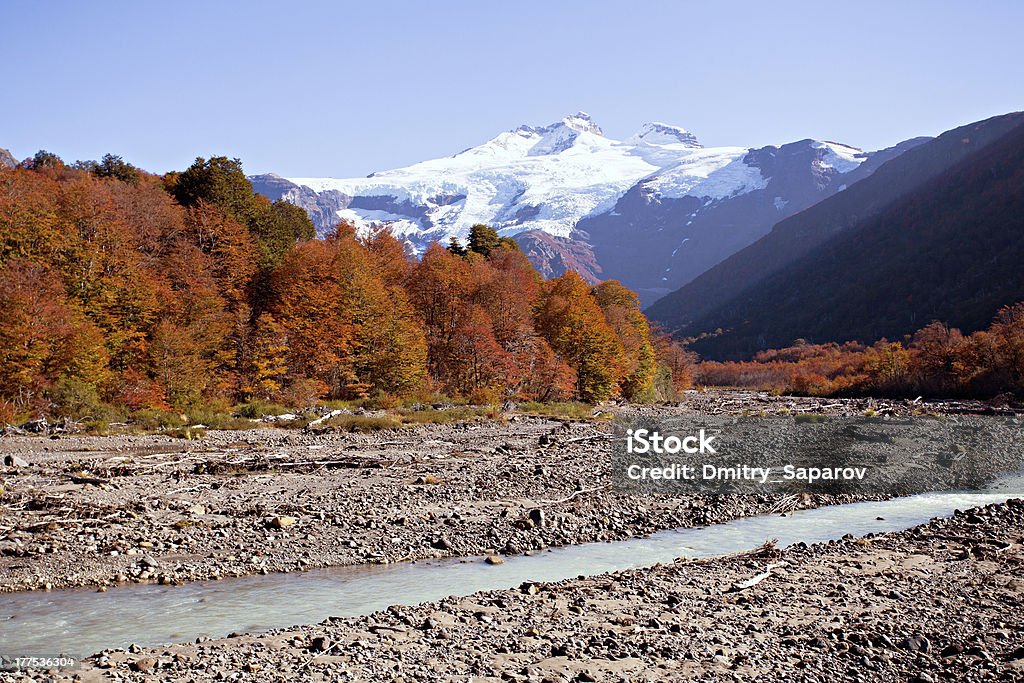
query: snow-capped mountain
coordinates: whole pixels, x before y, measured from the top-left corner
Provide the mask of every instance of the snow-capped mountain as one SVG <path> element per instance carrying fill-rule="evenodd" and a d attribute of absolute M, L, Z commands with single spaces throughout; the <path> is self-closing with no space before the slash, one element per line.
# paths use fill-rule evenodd
<path fill-rule="evenodd" d="M 651 122 L 623 141 L 609 139 L 587 114 L 581 112 L 544 127 L 522 126 L 457 154 L 355 179 L 283 178 L 271 174 L 251 177 L 256 189 L 274 199 L 283 198 L 305 208 L 322 232 L 344 219 L 367 231 L 386 225 L 418 254 L 433 240 L 447 244 L 452 236 L 465 240 L 472 225 L 484 222 L 505 235 L 515 235 L 535 264 L 548 276 L 573 267 L 592 279 L 616 277 L 648 298 L 675 288 L 767 232 L 775 222 L 842 188 L 838 178 L 856 179 L 873 155 L 836 143 L 808 140 L 779 148 L 703 147 L 694 135 L 681 127 Z M 716 210 L 746 196 L 748 219 Z M 623 242 L 634 243 L 624 254 L 631 262 L 635 251 L 651 260 L 646 263 L 625 264 L 620 257 Z M 718 246 L 697 253 L 703 261 L 695 261 L 692 241 Z M 728 221 L 707 220 L 728 214 Z M 793 163 L 780 163 L 779 157 L 792 158 Z"/>

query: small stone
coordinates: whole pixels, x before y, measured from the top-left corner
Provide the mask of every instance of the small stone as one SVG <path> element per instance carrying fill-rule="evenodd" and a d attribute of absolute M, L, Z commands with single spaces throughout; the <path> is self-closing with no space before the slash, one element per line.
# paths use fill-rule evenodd
<path fill-rule="evenodd" d="M 929 653 L 931 647 L 930 642 L 924 635 L 915 635 L 903 639 L 899 644 L 899 648 L 915 652 Z"/>
<path fill-rule="evenodd" d="M 501 557 L 496 555 L 488 555 L 485 559 L 485 563 L 492 565 L 499 565 L 504 564 L 505 560 Z"/>
<path fill-rule="evenodd" d="M 297 519 L 291 516 L 276 516 L 271 519 L 269 523 L 272 528 L 281 529 L 296 525 Z"/>
<path fill-rule="evenodd" d="M 138 659 L 137 659 L 131 663 L 131 669 L 138 672 L 149 673 L 156 667 L 156 662 L 153 658 L 147 657 L 143 657 Z"/>
<path fill-rule="evenodd" d="M 434 540 L 431 544 L 433 548 L 441 550 L 450 550 L 452 547 L 451 542 L 445 537 L 441 537 Z"/>
<path fill-rule="evenodd" d="M 4 457 L 4 464 L 7 466 L 23 468 L 24 467 L 29 467 L 30 463 L 17 455 L 9 454 Z"/>
<path fill-rule="evenodd" d="M 442 483 L 442 480 L 438 477 L 434 475 L 430 474 L 425 474 L 427 475 L 422 475 L 416 478 L 417 479 L 413 482 L 417 485 L 438 485 Z"/>
<path fill-rule="evenodd" d="M 188 513 L 195 516 L 201 516 L 207 514 L 207 510 L 202 504 L 197 504 L 192 506 L 188 509 Z"/>
<path fill-rule="evenodd" d="M 329 639 L 325 636 L 317 636 L 311 639 L 307 649 L 313 652 L 326 652 L 331 646 Z"/>
<path fill-rule="evenodd" d="M 157 560 L 152 557 L 147 555 L 143 557 L 140 563 L 143 566 L 151 568 L 156 568 L 160 566 Z"/>
<path fill-rule="evenodd" d="M 948 645 L 939 652 L 940 656 L 944 658 L 954 657 L 960 654 L 964 651 L 964 647 L 956 642 Z"/>
<path fill-rule="evenodd" d="M 532 509 L 529 513 L 529 518 L 531 522 L 538 527 L 543 527 L 545 524 L 545 514 L 543 510 L 539 509 Z"/>

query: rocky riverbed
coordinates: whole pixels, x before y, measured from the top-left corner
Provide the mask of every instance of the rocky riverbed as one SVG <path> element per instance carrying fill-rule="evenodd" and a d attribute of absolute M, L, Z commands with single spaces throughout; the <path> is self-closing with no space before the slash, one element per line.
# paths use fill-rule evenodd
<path fill-rule="evenodd" d="M 833 495 L 789 498 L 622 496 L 610 491 L 608 421 L 532 417 L 512 410 L 497 421 L 426 425 L 366 434 L 265 429 L 210 433 L 196 442 L 160 435 L 5 437 L 0 440 L 0 591 L 143 582 L 175 583 L 226 576 L 438 557 L 533 553 L 550 546 L 635 537 L 668 528 L 702 525 L 746 515 L 844 502 Z M 129 679 L 198 680 L 437 680 L 440 671 L 450 680 L 676 680 L 684 678 L 833 680 L 837 676 L 864 680 L 1017 679 L 1024 650 L 1020 637 L 1022 508 L 1016 504 L 982 510 L 905 533 L 705 562 L 688 562 L 548 585 L 536 584 L 311 626 L 172 647 L 108 652 L 90 661 L 80 674 L 85 680 Z M 837 415 L 986 412 L 988 405 L 798 399 L 743 392 L 693 393 L 677 406 L 609 408 L 653 415 L 815 413 Z"/>
<path fill-rule="evenodd" d="M 426 425 L 366 434 L 265 429 L 211 432 L 194 441 L 162 435 L 75 436 L 7 436 L 0 439 L 0 455 L 6 465 L 0 471 L 0 591 L 88 586 L 104 587 L 126 582 L 175 582 L 329 566 L 486 554 L 518 554 L 551 546 L 634 537 L 669 528 L 700 525 L 778 509 L 843 502 L 833 495 L 790 499 L 743 497 L 626 497 L 610 492 L 609 425 L 607 419 L 584 421 L 521 415 L 511 411 L 497 421 Z M 871 407 L 870 402 L 783 398 L 743 392 L 720 395 L 694 392 L 678 406 L 612 408 L 661 414 L 798 411 L 856 415 Z M 916 407 L 896 404 L 883 409 L 908 412 Z"/>
<path fill-rule="evenodd" d="M 410 607 L 395 607 L 362 617 L 329 619 L 317 625 L 167 647 L 106 651 L 90 659 L 75 676 L 84 681 L 122 680 L 385 681 L 647 681 L 656 680 L 945 681 L 1024 680 L 1024 500 L 970 510 L 906 531 L 778 550 L 769 546 L 742 555 L 701 561 L 688 561 L 548 584 L 526 582 L 516 590 L 487 592 Z"/>

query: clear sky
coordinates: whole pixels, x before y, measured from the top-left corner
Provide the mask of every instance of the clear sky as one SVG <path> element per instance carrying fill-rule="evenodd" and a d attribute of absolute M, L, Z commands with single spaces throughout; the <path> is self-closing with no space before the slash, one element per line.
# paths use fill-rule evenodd
<path fill-rule="evenodd" d="M 96 158 L 109 151 L 153 172 L 185 168 L 198 154 L 240 156 L 248 173 L 272 171 L 291 176 L 358 176 L 460 151 L 524 123 L 544 125 L 578 110 L 588 111 L 610 137 L 627 137 L 645 121 L 658 120 L 687 127 L 706 145 L 762 146 L 815 136 L 872 149 L 1024 107 L 1024 3 L 1018 0 L 803 2 L 517 0 L 513 2 L 281 0 L 140 2 L 0 0 L 0 144 L 21 159 L 44 147 L 68 160 Z"/>

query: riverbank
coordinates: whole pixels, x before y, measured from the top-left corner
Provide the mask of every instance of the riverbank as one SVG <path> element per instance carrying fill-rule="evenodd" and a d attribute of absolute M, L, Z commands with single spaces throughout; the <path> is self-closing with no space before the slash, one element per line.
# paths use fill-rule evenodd
<path fill-rule="evenodd" d="M 964 681 L 1024 680 L 1024 500 L 982 507 L 905 531 L 780 550 L 769 547 L 734 557 L 688 561 L 548 584 L 526 583 L 517 590 L 492 591 L 410 607 L 395 607 L 362 617 L 329 619 L 322 624 L 176 646 L 104 652 L 87 662 L 80 680 L 265 680 L 526 681 L 683 680 L 761 680 Z"/>
<path fill-rule="evenodd" d="M 0 448 L 12 464 L 3 468 L 0 528 L 0 591 L 115 585 L 127 582 L 181 583 L 196 580 L 343 565 L 392 562 L 439 557 L 526 553 L 547 547 L 640 536 L 664 529 L 701 525 L 780 509 L 846 502 L 832 495 L 792 499 L 652 496 L 640 501 L 611 493 L 608 420 L 576 421 L 512 413 L 497 421 L 423 425 L 366 434 L 262 429 L 211 432 L 194 441 L 162 435 L 64 436 L 57 438 L 10 436 L 0 439 Z M 824 401 L 739 392 L 693 393 L 679 406 L 616 408 L 661 415 L 791 411 L 854 415 L 872 409 L 867 401 Z M 898 404 L 886 409 L 909 411 L 915 406 Z"/>

